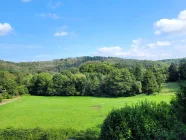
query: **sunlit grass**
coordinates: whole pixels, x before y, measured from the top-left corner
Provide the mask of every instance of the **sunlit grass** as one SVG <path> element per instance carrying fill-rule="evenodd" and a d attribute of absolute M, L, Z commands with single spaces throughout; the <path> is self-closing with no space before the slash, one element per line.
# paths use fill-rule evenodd
<path fill-rule="evenodd" d="M 62 129 L 70 128 L 80 130 L 84 130 L 88 128 L 96 127 L 101 125 L 109 112 L 114 108 L 123 108 L 126 104 L 131 105 L 138 102 L 142 100 L 156 101 L 157 102 L 164 101 L 169 102 L 174 94 L 179 88 L 177 83 L 169 83 L 163 85 L 162 91 L 160 94 L 147 96 L 143 95 L 139 95 L 134 97 L 112 98 L 85 97 L 48 97 L 26 96 L 22 97 L 20 100 L 1 106 L 0 107 L 0 128 L 14 127 L 17 128 L 31 128 L 40 127 L 45 129 L 52 128 L 64 128 Z"/>

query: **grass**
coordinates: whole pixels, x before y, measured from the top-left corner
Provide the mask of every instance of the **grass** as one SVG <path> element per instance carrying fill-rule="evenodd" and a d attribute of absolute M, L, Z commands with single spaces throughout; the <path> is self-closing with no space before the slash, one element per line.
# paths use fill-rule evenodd
<path fill-rule="evenodd" d="M 52 128 L 57 129 L 70 129 L 68 128 L 79 130 L 85 130 L 89 128 L 96 127 L 100 126 L 103 122 L 109 112 L 114 108 L 123 108 L 126 104 L 131 105 L 138 102 L 142 100 L 156 101 L 157 102 L 164 101 L 169 102 L 175 92 L 179 89 L 177 83 L 168 83 L 163 85 L 162 91 L 160 94 L 147 96 L 143 95 L 139 95 L 134 97 L 112 98 L 85 97 L 48 97 L 26 96 L 22 97 L 21 99 L 5 105 L 0 106 L 0 130 L 8 127 L 21 128 L 27 129 L 39 127 L 44 129 L 48 129 Z"/>
<path fill-rule="evenodd" d="M 169 83 L 166 83 L 162 85 L 162 88 L 161 93 L 174 93 L 180 90 L 180 88 L 179 83 L 173 82 Z"/>

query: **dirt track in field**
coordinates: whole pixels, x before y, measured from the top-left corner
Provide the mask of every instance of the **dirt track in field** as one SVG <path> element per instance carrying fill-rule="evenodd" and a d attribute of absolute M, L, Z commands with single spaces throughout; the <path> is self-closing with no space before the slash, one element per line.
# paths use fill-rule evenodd
<path fill-rule="evenodd" d="M 20 96 L 16 97 L 12 99 L 9 99 L 0 103 L 0 106 L 13 102 L 20 99 L 22 97 Z"/>

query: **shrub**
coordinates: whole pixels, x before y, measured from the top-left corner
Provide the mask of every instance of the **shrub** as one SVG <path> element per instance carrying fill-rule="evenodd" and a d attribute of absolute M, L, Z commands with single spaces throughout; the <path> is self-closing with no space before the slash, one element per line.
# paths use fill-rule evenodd
<path fill-rule="evenodd" d="M 11 80 L 7 80 L 4 85 L 4 87 L 7 91 L 9 94 L 14 95 L 15 95 L 15 91 L 17 86 L 17 84 L 14 80 L 10 79 Z"/>
<path fill-rule="evenodd" d="M 75 140 L 97 140 L 99 136 L 99 132 L 97 130 L 91 129 L 87 129 L 89 130 L 77 132 L 79 133 L 77 135 L 73 137 Z"/>
<path fill-rule="evenodd" d="M 3 98 L 1 94 L 0 97 L 0 103 L 1 103 Z"/>
<path fill-rule="evenodd" d="M 173 109 L 173 110 L 176 114 L 179 119 L 181 119 L 181 120 L 185 125 L 186 123 L 186 83 L 183 83 L 181 86 L 181 91 L 177 93 L 175 98 L 173 98 L 171 102 Z"/>
<path fill-rule="evenodd" d="M 19 86 L 18 85 L 17 90 L 19 95 L 29 94 L 28 93 L 28 89 L 23 85 Z"/>
<path fill-rule="evenodd" d="M 128 106 L 122 109 L 118 110 L 114 110 L 109 114 L 105 120 L 101 130 L 100 140 L 115 140 L 126 139 L 130 140 L 139 139 L 147 140 L 152 139 L 186 139 L 186 129 L 185 125 L 178 121 L 175 115 L 171 112 L 170 105 L 166 104 L 167 103 L 162 102 L 159 104 L 154 103 L 145 101 L 138 104 L 132 107 Z"/>
<path fill-rule="evenodd" d="M 7 93 L 8 92 L 4 92 L 1 94 L 3 99 L 11 99 L 12 97 L 13 96 Z"/>
<path fill-rule="evenodd" d="M 69 140 L 67 139 L 76 140 L 95 140 L 97 139 L 99 135 L 97 132 L 97 131 L 92 130 L 82 131 L 81 132 L 71 129 L 66 130 L 60 129 L 43 129 L 39 128 L 31 129 L 26 129 L 12 128 L 9 128 L 5 129 L 0 129 L 0 140 Z"/>

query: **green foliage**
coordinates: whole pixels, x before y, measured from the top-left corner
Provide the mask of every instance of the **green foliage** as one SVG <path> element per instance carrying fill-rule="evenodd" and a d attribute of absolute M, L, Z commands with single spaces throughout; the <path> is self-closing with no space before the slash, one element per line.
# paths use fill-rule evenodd
<path fill-rule="evenodd" d="M 137 81 L 143 81 L 144 74 L 143 67 L 142 66 L 138 64 L 138 66 L 137 64 L 135 68 L 134 69 L 134 75 Z"/>
<path fill-rule="evenodd" d="M 3 85 L 7 82 L 5 81 L 11 80 L 15 80 L 16 78 L 14 75 L 6 71 L 0 71 L 0 85 Z"/>
<path fill-rule="evenodd" d="M 55 74 L 52 79 L 53 85 L 52 89 L 53 87 L 55 91 L 55 93 L 53 94 L 58 95 L 65 95 L 64 89 L 64 85 L 67 80 L 68 82 L 68 77 L 64 75 L 60 74 Z"/>
<path fill-rule="evenodd" d="M 132 87 L 131 93 L 136 94 L 141 94 L 142 92 L 142 83 L 140 81 L 136 81 L 136 83 L 135 81 Z"/>
<path fill-rule="evenodd" d="M 179 69 L 180 75 L 181 80 L 186 80 L 186 62 L 181 62 L 183 63 L 180 63 Z"/>
<path fill-rule="evenodd" d="M 33 75 L 31 74 L 29 74 L 23 78 L 23 84 L 27 87 L 28 87 L 32 84 L 31 81 L 33 77 Z"/>
<path fill-rule="evenodd" d="M 18 95 L 19 93 L 17 86 L 21 86 L 25 85 L 29 90 L 32 95 L 43 95 L 50 96 L 54 95 L 61 96 L 121 96 L 131 96 L 143 93 L 147 94 L 151 94 L 155 92 L 159 92 L 162 88 L 162 84 L 167 80 L 168 75 L 171 76 L 171 74 L 168 74 L 168 68 L 169 64 L 163 62 L 157 61 L 146 61 L 125 59 L 109 57 L 79 57 L 77 58 L 70 58 L 51 61 L 39 62 L 18 63 L 16 64 L 9 62 L 0 61 L 0 70 L 1 70 L 1 65 L 15 65 L 19 67 L 19 70 L 8 71 L 0 71 L 0 83 L 3 87 L 7 86 L 7 81 L 11 80 L 15 81 L 16 85 L 16 91 L 12 81 L 8 86 L 14 90 L 9 90 L 10 94 Z M 146 80 L 148 74 L 146 74 L 148 70 L 152 71 L 153 75 L 148 77 L 149 80 Z M 181 63 L 179 68 L 183 69 Z M 169 70 L 171 71 L 171 65 Z M 58 78 L 55 76 L 58 75 Z M 57 74 L 61 74 L 60 76 Z"/>
<path fill-rule="evenodd" d="M 179 119 L 180 118 L 182 120 L 185 125 L 186 123 L 186 84 L 185 82 L 182 86 L 181 84 L 181 91 L 180 91 L 177 93 L 175 98 L 173 99 L 172 99 L 171 103 L 174 111 L 177 115 Z"/>
<path fill-rule="evenodd" d="M 17 85 L 16 80 L 15 82 L 16 76 L 15 75 L 8 73 L 10 72 L 4 71 L 0 71 L 0 81 L 1 89 L 5 89 L 9 94 L 14 95 L 15 95 L 16 91 L 16 87 Z"/>
<path fill-rule="evenodd" d="M 142 87 L 142 89 L 143 93 L 150 94 L 151 94 L 158 91 L 158 84 L 156 80 L 156 78 L 153 72 L 149 70 L 147 70 L 145 74 L 144 79 L 142 82 L 143 89 Z"/>
<path fill-rule="evenodd" d="M 86 76 L 84 74 L 78 73 L 79 74 L 75 74 L 74 77 L 75 83 L 75 87 L 77 92 L 76 95 L 85 95 L 85 91 L 86 83 L 85 84 L 86 80 Z"/>
<path fill-rule="evenodd" d="M 107 63 L 95 62 L 88 62 L 90 63 L 85 63 L 81 65 L 79 69 L 80 69 L 80 72 L 85 73 L 85 72 L 90 73 L 94 73 L 94 72 L 103 74 L 106 75 L 104 74 L 108 74 L 115 68 Z"/>
<path fill-rule="evenodd" d="M 104 80 L 105 76 L 101 74 L 95 73 L 86 73 L 85 89 L 85 95 L 92 96 L 103 96 L 102 93 L 102 91 L 101 86 Z"/>
<path fill-rule="evenodd" d="M 15 72 L 13 73 L 16 77 L 16 79 L 15 80 L 17 84 L 22 85 L 24 81 L 24 74 L 21 72 Z"/>
<path fill-rule="evenodd" d="M 164 83 L 167 79 L 168 71 L 168 67 L 159 67 L 156 65 L 154 65 L 150 70 L 152 71 L 156 79 L 157 85 L 157 92 L 161 92 L 160 91 L 162 87 L 161 88 L 162 83 Z"/>
<path fill-rule="evenodd" d="M 154 139 L 185 139 L 186 137 L 186 127 L 179 121 L 178 121 L 176 117 L 172 112 L 169 105 L 163 102 L 159 104 L 154 103 L 145 101 L 135 105 L 136 106 L 126 106 L 126 107 L 119 110 L 113 110 L 106 118 L 102 127 L 100 138 L 102 140 L 117 140 L 126 139 L 130 140 L 141 139 L 145 140 Z"/>
<path fill-rule="evenodd" d="M 47 91 L 48 86 L 52 78 L 52 76 L 48 73 L 44 72 L 42 73 L 41 73 L 33 77 L 31 81 L 32 81 L 32 86 L 30 88 L 31 94 L 36 95 L 45 95 Z"/>
<path fill-rule="evenodd" d="M 20 86 L 18 86 L 17 89 L 19 95 L 21 95 L 28 94 L 28 90 L 26 86 L 22 85 Z"/>
<path fill-rule="evenodd" d="M 169 68 L 168 70 L 169 74 L 169 79 L 167 79 L 171 82 L 175 82 L 179 80 L 179 75 L 178 66 L 176 64 L 172 63 Z"/>
<path fill-rule="evenodd" d="M 39 128 L 31 129 L 22 129 L 9 128 L 1 130 L 0 131 L 0 139 L 3 140 L 65 140 L 69 139 L 84 140 L 94 140 L 98 139 L 98 134 L 96 131 L 92 130 L 80 131 L 81 132 L 71 129 L 66 130 L 60 129 L 47 129 L 47 130 Z"/>
<path fill-rule="evenodd" d="M 5 92 L 1 93 L 3 99 L 11 99 L 12 97 L 13 96 L 7 93 L 9 92 Z"/>
<path fill-rule="evenodd" d="M 66 75 L 58 74 L 56 74 L 53 78 L 54 89 L 55 89 L 57 95 L 65 95 L 67 96 L 72 95 L 76 95 L 75 85 L 74 82 L 74 78 L 72 74 L 70 73 Z"/>
<path fill-rule="evenodd" d="M 0 94 L 0 104 L 2 102 L 3 98 L 2 94 L 1 96 Z"/>
<path fill-rule="evenodd" d="M 131 93 L 130 92 L 132 88 L 133 80 L 131 75 L 128 69 L 124 69 L 118 70 L 117 69 L 113 71 L 105 78 L 105 81 L 103 85 L 104 90 L 104 94 L 110 96 L 130 96 Z"/>
<path fill-rule="evenodd" d="M 3 97 L 4 99 L 9 98 L 13 97 L 11 96 L 21 95 L 25 93 L 28 94 L 28 90 L 26 86 L 24 85 L 23 84 L 24 78 L 23 73 L 18 71 L 11 73 L 10 73 L 7 71 L 0 71 L 0 93 L 3 93 Z"/>
<path fill-rule="evenodd" d="M 142 93 L 151 94 L 155 92 L 160 92 L 162 83 L 164 83 L 166 79 L 166 71 L 164 66 L 160 67 L 156 65 L 151 65 L 149 69 L 142 68 L 141 65 L 134 66 L 134 70 L 127 68 L 117 68 L 112 65 L 108 63 L 96 62 L 88 62 L 81 65 L 79 69 L 74 68 L 63 70 L 53 76 L 50 74 L 48 72 L 46 77 L 46 73 L 42 73 L 34 75 L 30 81 L 29 79 L 27 83 L 30 93 L 33 95 L 44 95 L 51 96 L 49 95 L 62 96 L 112 96 L 116 97 L 123 96 L 131 96 Z"/>
<path fill-rule="evenodd" d="M 14 95 L 15 95 L 16 91 L 17 84 L 14 80 L 10 79 L 5 82 L 3 87 L 6 89 L 9 94 Z"/>
<path fill-rule="evenodd" d="M 154 92 L 158 92 L 161 90 L 161 86 L 166 80 L 168 73 L 168 64 L 163 62 L 158 61 L 136 60 L 118 58 L 110 57 L 79 57 L 75 58 L 71 58 L 40 62 L 35 62 L 15 63 L 0 61 L 0 70 L 6 70 L 5 68 L 7 67 L 7 71 L 0 71 L 0 85 L 6 86 L 6 80 L 12 80 L 16 82 L 17 86 L 21 86 L 25 85 L 29 90 L 32 95 L 45 95 L 49 96 L 53 95 L 74 96 L 90 96 L 130 96 L 142 93 L 142 91 L 149 95 Z M 144 81 L 145 71 L 152 70 L 157 85 L 157 89 L 153 88 L 156 86 L 147 86 Z M 58 81 L 56 77 L 53 77 L 57 74 L 63 75 L 62 79 Z M 19 94 L 18 90 L 13 91 L 9 94 Z M 9 68 L 9 66 L 14 67 L 12 71 Z M 114 72 L 116 73 L 116 77 L 113 77 Z M 92 79 L 92 75 L 97 76 Z M 155 85 L 155 82 L 150 83 Z M 123 71 L 129 71 L 127 72 L 121 72 Z M 143 90 L 148 88 L 148 90 Z"/>

